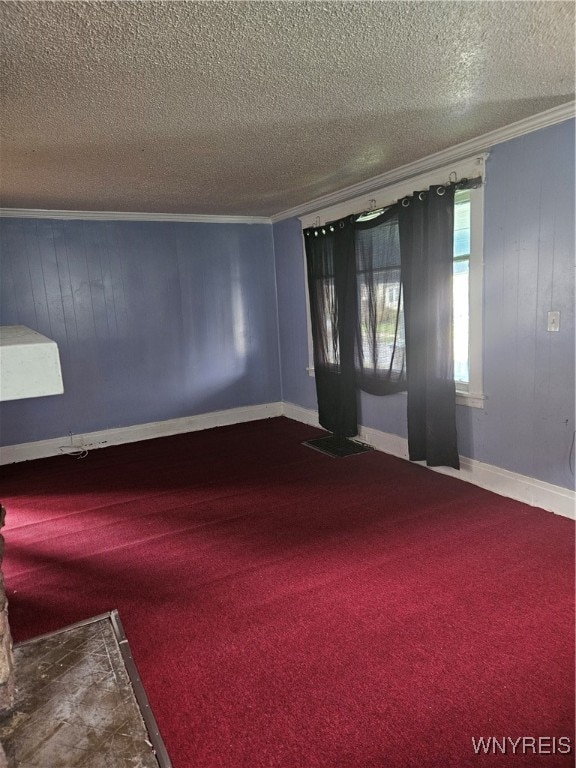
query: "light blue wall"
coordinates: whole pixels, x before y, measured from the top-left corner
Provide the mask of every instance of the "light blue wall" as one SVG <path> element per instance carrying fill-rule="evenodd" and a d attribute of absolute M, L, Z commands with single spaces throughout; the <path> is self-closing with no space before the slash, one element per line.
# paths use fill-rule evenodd
<path fill-rule="evenodd" d="M 307 327 L 307 306 L 308 298 L 305 291 L 305 262 L 304 258 L 301 222 L 297 219 L 288 219 L 274 225 L 274 236 L 278 299 L 279 327 L 279 339 L 281 354 L 281 364 L 283 395 L 283 400 L 311 409 L 317 409 L 315 381 L 306 371 L 308 364 Z"/>
<path fill-rule="evenodd" d="M 59 342 L 65 390 L 64 395 L 3 403 L 0 408 L 0 436 L 4 445 L 175 418 L 224 409 L 281 400 L 275 277 L 271 226 L 263 224 L 223 224 L 79 221 L 0 218 L 0 325 L 24 324 Z"/>
<path fill-rule="evenodd" d="M 0 324 L 25 324 L 57 340 L 61 353 L 66 394 L 0 405 L 0 443 L 14 444 L 58 436 L 169 419 L 223 409 L 283 400 L 311 409 L 316 407 L 314 379 L 305 371 L 308 363 L 304 261 L 300 221 L 289 220 L 269 225 L 236 225 L 0 219 Z M 484 389 L 487 399 L 484 410 L 457 407 L 460 454 L 565 487 L 575 487 L 568 459 L 574 431 L 574 120 L 493 147 L 488 164 L 485 192 Z M 406 399 L 402 394 L 379 399 L 362 393 L 360 401 L 361 424 L 406 437 Z M 546 332 L 546 314 L 553 309 L 561 311 L 561 332 Z"/>
<path fill-rule="evenodd" d="M 567 488 L 574 488 L 574 478 L 568 462 L 574 430 L 574 254 L 575 122 L 571 120 L 493 147 L 488 163 L 485 191 L 484 280 L 484 391 L 487 397 L 484 410 L 457 406 L 458 432 L 460 454 Z M 307 373 L 307 342 L 303 248 L 299 220 L 286 220 L 273 226 L 279 287 L 278 300 L 284 400 L 309 408 L 317 408 L 313 380 Z M 362 393 L 360 400 L 361 424 L 406 438 L 406 397 L 402 395 L 378 398 Z M 561 311 L 561 332 L 546 332 L 547 311 Z"/>
<path fill-rule="evenodd" d="M 574 431 L 575 363 L 574 274 L 575 252 L 574 221 L 575 199 L 575 124 L 572 120 L 494 147 L 489 162 L 485 201 L 485 297 L 484 331 L 485 345 L 484 378 L 488 402 L 472 426 L 471 440 L 479 459 L 565 487 L 574 487 L 574 477 L 569 468 L 569 455 Z M 548 310 L 560 310 L 561 316 L 560 332 L 547 332 Z"/>

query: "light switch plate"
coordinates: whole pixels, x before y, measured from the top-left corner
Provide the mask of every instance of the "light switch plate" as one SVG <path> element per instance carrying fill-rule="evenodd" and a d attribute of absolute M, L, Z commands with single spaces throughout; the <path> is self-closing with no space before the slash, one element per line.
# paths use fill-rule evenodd
<path fill-rule="evenodd" d="M 559 331 L 560 323 L 560 311 L 548 311 L 548 323 L 547 328 L 548 332 L 555 332 Z"/>

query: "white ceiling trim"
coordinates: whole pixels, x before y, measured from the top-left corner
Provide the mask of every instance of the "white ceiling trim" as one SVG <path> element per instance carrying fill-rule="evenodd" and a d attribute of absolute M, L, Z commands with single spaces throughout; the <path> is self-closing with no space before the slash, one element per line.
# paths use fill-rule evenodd
<path fill-rule="evenodd" d="M 269 224 L 319 211 L 384 188 L 390 185 L 468 158 L 477 153 L 482 153 L 498 144 L 567 120 L 576 116 L 576 102 L 572 101 L 495 130 L 364 181 L 275 214 L 271 217 L 262 216 L 183 214 L 137 212 L 83 211 L 0 208 L 0 218 L 21 218 L 120 221 L 186 222 L 220 224 Z"/>
<path fill-rule="evenodd" d="M 262 216 L 239 216 L 188 214 L 151 213 L 139 212 L 82 211 L 31 209 L 0 208 L 0 217 L 13 218 L 55 219 L 76 220 L 125 221 L 141 221 L 228 224 L 271 224 L 271 218 Z"/>
<path fill-rule="evenodd" d="M 390 185 L 467 158 L 477 153 L 483 153 L 495 145 L 526 134 L 564 121 L 576 116 L 576 102 L 572 101 L 495 130 L 397 168 L 375 177 L 276 214 L 271 217 L 273 223 L 283 220 L 319 211 L 370 193 Z"/>

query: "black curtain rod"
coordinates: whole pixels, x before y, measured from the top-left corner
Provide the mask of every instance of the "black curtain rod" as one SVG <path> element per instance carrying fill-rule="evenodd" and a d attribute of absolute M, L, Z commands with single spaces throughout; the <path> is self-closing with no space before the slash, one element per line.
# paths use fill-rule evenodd
<path fill-rule="evenodd" d="M 304 233 L 308 235 L 312 230 L 325 230 L 334 231 L 334 225 L 347 219 L 351 220 L 377 213 L 382 213 L 396 205 L 402 201 L 422 192 L 426 192 L 429 190 L 414 190 L 413 192 L 395 200 L 391 203 L 380 208 L 373 208 L 350 214 L 335 220 L 324 223 L 313 224 L 305 229 Z M 481 175 L 469 179 L 465 177 L 459 180 L 451 181 L 445 184 L 433 185 L 431 186 L 443 187 L 448 188 L 453 186 L 458 190 L 474 189 L 483 185 L 483 178 Z M 370 203 L 375 201 L 373 198 Z"/>

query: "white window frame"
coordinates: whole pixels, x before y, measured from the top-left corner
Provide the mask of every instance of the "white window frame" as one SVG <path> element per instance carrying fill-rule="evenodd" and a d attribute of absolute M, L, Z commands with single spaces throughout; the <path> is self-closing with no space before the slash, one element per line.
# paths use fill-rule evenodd
<path fill-rule="evenodd" d="M 435 170 L 397 182 L 350 200 L 300 217 L 303 230 L 309 227 L 322 225 L 346 216 L 389 206 L 415 191 L 437 184 L 446 184 L 455 179 L 483 177 L 482 185 L 470 191 L 470 224 L 469 297 L 469 384 L 456 382 L 457 391 L 456 404 L 479 408 L 484 408 L 483 377 L 482 371 L 483 355 L 483 254 L 485 165 L 489 153 L 484 153 Z M 302 236 L 306 298 L 306 307 L 308 346 L 308 363 L 307 370 L 310 376 L 314 376 L 313 346 L 310 316 L 305 244 Z"/>

